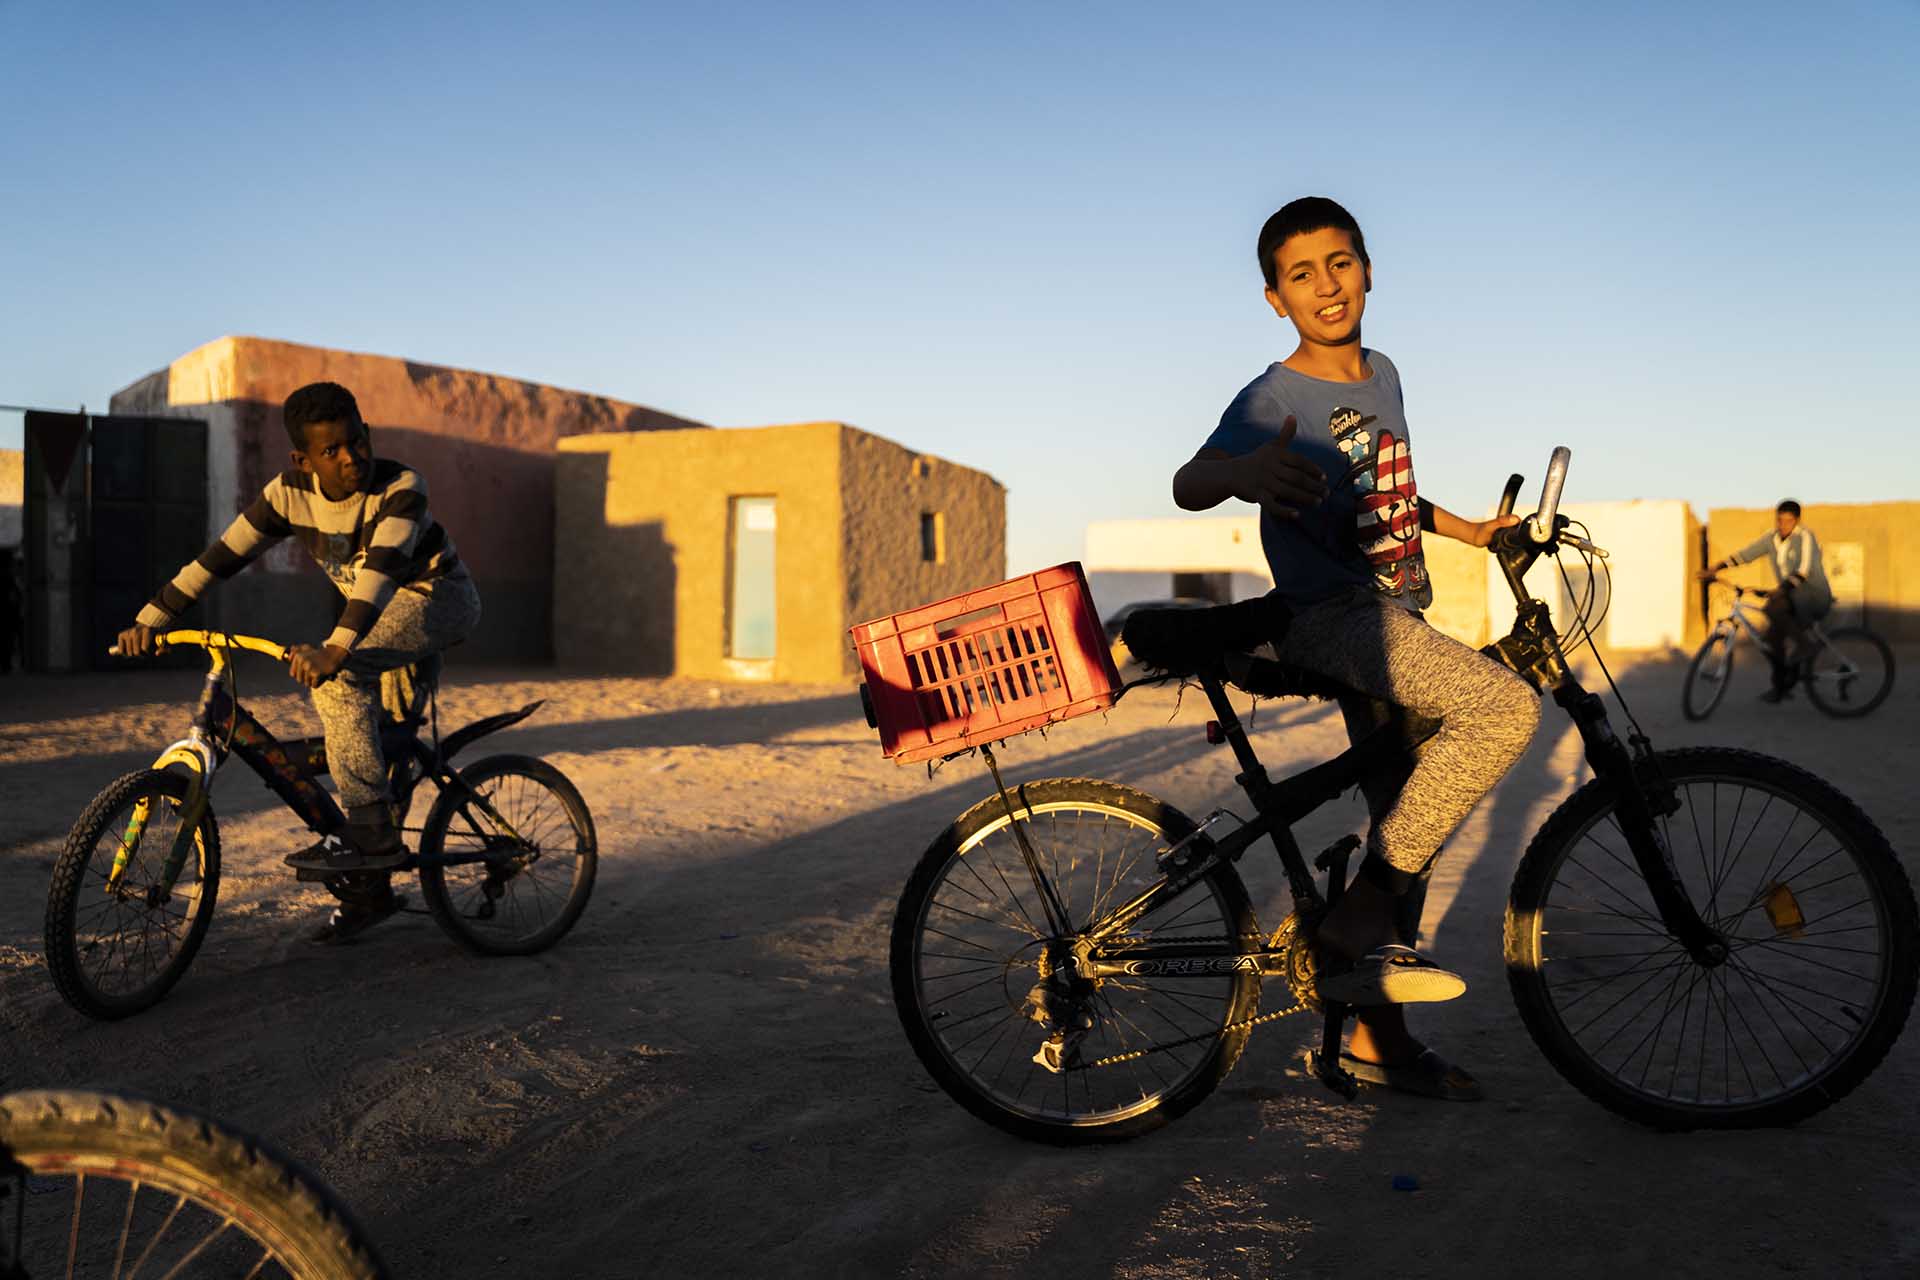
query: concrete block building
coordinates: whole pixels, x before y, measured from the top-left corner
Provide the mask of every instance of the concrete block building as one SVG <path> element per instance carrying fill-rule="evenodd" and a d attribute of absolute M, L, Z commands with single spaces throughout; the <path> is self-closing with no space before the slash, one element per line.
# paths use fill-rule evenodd
<path fill-rule="evenodd" d="M 540 660 L 551 656 L 555 443 L 578 434 L 701 429 L 697 422 L 626 402 L 494 375 L 381 356 L 247 337 L 225 337 L 198 348 L 113 395 L 112 414 L 184 421 L 176 430 L 162 422 L 149 447 L 175 452 L 202 449 L 207 480 L 206 541 L 212 539 L 288 462 L 289 445 L 281 422 L 281 403 L 297 387 L 315 381 L 336 381 L 352 391 L 371 429 L 376 453 L 416 466 L 429 481 L 431 506 L 481 586 L 485 616 L 462 656 L 487 660 Z M 225 627 L 291 640 L 316 638 L 328 628 L 338 594 L 296 546 L 284 542 L 245 573 L 218 588 L 194 617 Z"/>
<path fill-rule="evenodd" d="M 856 623 L 998 581 L 1005 576 L 1005 489 L 991 477 L 833 421 L 773 427 L 575 435 L 560 441 L 555 500 L 554 627 L 556 655 L 563 663 L 648 674 L 803 681 L 838 680 L 856 669 L 846 629 Z"/>

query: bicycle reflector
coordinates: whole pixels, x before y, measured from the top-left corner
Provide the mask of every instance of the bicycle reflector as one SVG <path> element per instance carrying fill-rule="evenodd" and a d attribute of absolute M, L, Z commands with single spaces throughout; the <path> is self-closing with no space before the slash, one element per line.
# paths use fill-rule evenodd
<path fill-rule="evenodd" d="M 1206 725 L 1206 740 L 1211 745 L 1219 745 L 1225 741 L 1225 734 L 1219 720 L 1207 720 Z"/>
<path fill-rule="evenodd" d="M 1806 921 L 1796 897 L 1788 886 L 1783 883 L 1775 883 L 1765 894 L 1763 900 L 1765 911 L 1777 932 L 1789 937 L 1798 937 L 1802 935 Z"/>

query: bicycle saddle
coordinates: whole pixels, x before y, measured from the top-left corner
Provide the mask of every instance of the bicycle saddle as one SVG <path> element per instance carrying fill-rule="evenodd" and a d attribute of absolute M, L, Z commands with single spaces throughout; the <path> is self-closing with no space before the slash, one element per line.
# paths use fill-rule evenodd
<path fill-rule="evenodd" d="M 1292 615 L 1286 605 L 1271 597 L 1263 597 L 1205 609 L 1141 609 L 1128 616 L 1121 636 L 1129 651 L 1145 666 L 1170 678 L 1212 674 L 1255 696 L 1335 699 L 1352 691 L 1325 676 L 1252 652 L 1284 636 Z"/>

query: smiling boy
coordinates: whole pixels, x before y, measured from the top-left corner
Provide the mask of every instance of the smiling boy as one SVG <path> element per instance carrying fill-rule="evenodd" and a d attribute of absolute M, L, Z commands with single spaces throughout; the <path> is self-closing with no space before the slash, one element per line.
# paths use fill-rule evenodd
<path fill-rule="evenodd" d="M 1460 518 L 1419 496 L 1398 371 L 1383 354 L 1362 346 L 1360 328 L 1373 278 L 1364 238 L 1353 216 L 1331 199 L 1310 197 L 1291 202 L 1269 218 L 1256 242 L 1268 304 L 1296 331 L 1297 347 L 1236 395 L 1205 445 L 1173 478 L 1174 501 L 1187 510 L 1206 510 L 1232 497 L 1260 507 L 1262 542 L 1276 588 L 1253 612 L 1283 661 L 1329 678 L 1354 691 L 1340 703 L 1352 741 L 1411 712 L 1440 726 L 1405 771 L 1364 786 L 1372 821 L 1365 857 L 1352 887 L 1317 930 L 1327 969 L 1322 995 L 1361 1008 L 1342 1065 L 1362 1079 L 1436 1097 L 1478 1098 L 1477 1082 L 1410 1036 L 1399 1004 L 1454 998 L 1465 982 L 1412 949 L 1431 863 L 1444 840 L 1525 749 L 1541 714 L 1537 694 L 1510 670 L 1429 626 L 1420 613 L 1433 599 L 1420 539 L 1425 531 L 1483 547 L 1512 517 L 1476 522 Z"/>
<path fill-rule="evenodd" d="M 162 588 L 119 639 L 121 652 L 133 657 L 155 651 L 155 629 L 168 626 L 215 581 L 231 578 L 281 538 L 293 537 L 311 555 L 346 599 L 336 625 L 320 644 L 291 647 L 290 674 L 310 688 L 325 731 L 328 763 L 348 818 L 345 829 L 288 860 L 291 865 L 334 873 L 382 871 L 404 860 L 379 734 L 379 676 L 465 640 L 481 615 L 478 593 L 450 538 L 428 511 L 425 478 L 403 463 L 374 457 L 370 432 L 347 388 L 322 381 L 298 389 L 284 401 L 284 424 L 292 445 L 291 468 L 279 474 L 213 544 Z M 389 891 L 368 905 L 344 904 L 314 939 L 338 942 L 392 913 L 398 902 Z"/>

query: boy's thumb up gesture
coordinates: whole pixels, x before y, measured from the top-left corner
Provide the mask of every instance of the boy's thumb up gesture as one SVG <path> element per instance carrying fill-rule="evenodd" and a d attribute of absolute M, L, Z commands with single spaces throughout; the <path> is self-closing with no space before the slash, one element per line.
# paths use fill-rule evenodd
<path fill-rule="evenodd" d="M 1297 433 L 1297 419 L 1289 414 L 1276 437 L 1253 452 L 1236 459 L 1232 479 L 1232 494 L 1256 505 L 1279 520 L 1288 521 L 1296 519 L 1301 511 L 1318 505 L 1327 495 L 1327 480 L 1319 467 L 1293 450 L 1292 443 Z"/>

